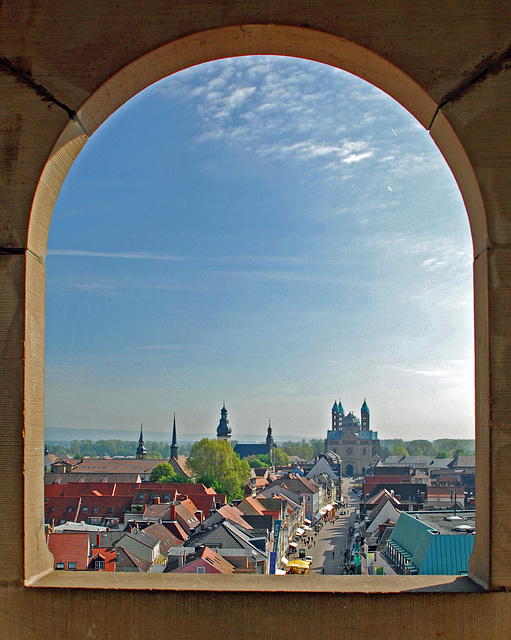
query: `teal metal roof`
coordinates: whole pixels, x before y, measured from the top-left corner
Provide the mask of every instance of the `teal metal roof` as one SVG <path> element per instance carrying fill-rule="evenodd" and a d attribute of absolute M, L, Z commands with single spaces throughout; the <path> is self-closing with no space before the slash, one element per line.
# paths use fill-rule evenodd
<path fill-rule="evenodd" d="M 375 440 L 377 439 L 377 432 L 376 432 L 369 430 L 361 430 L 358 435 L 360 439 Z"/>
<path fill-rule="evenodd" d="M 420 570 L 420 574 L 427 575 L 457 575 L 468 572 L 468 561 L 473 548 L 474 540 L 474 536 L 469 534 L 463 534 L 461 535 L 439 535 L 433 536 L 433 539 L 429 547 Z"/>
<path fill-rule="evenodd" d="M 426 575 L 457 575 L 468 572 L 468 561 L 473 547 L 474 535 L 460 534 L 456 535 L 436 533 L 434 528 L 403 511 L 389 539 L 388 543 L 399 551 L 416 567 L 419 574 Z"/>

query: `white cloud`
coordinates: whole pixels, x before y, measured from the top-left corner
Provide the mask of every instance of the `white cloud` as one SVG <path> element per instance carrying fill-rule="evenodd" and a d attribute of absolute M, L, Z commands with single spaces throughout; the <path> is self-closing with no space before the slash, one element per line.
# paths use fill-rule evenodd
<path fill-rule="evenodd" d="M 48 256 L 73 257 L 89 257 L 115 259 L 132 260 L 150 260 L 173 261 L 186 260 L 183 257 L 164 254 L 155 254 L 147 252 L 101 252 L 80 250 L 60 249 L 48 250 Z"/>
<path fill-rule="evenodd" d="M 346 157 L 342 158 L 342 162 L 349 164 L 356 162 L 360 162 L 360 161 L 371 157 L 375 154 L 373 150 L 362 153 L 356 154 L 352 154 Z"/>

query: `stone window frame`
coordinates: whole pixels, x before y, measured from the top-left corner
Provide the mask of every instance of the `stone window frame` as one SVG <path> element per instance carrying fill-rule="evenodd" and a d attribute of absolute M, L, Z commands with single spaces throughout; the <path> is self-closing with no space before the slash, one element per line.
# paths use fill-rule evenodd
<path fill-rule="evenodd" d="M 503 308 L 505 280 L 504 265 L 509 263 L 506 246 L 489 247 L 483 199 L 468 155 L 444 113 L 460 104 L 458 93 L 438 106 L 426 92 L 396 67 L 352 41 L 306 27 L 243 24 L 193 33 L 141 57 L 125 58 L 125 66 L 90 97 L 57 141 L 42 173 L 32 207 L 32 222 L 27 245 L 7 254 L 8 280 L 4 292 L 13 317 L 12 336 L 5 337 L 9 356 L 13 358 L 13 394 L 4 418 L 5 431 L 12 446 L 2 468 L 15 492 L 21 490 L 23 515 L 14 514 L 10 535 L 4 535 L 10 562 L 5 569 L 4 614 L 13 603 L 35 603 L 35 611 L 43 615 L 50 599 L 62 614 L 73 603 L 88 611 L 99 611 L 104 625 L 113 632 L 128 628 L 120 614 L 134 598 L 138 607 L 150 606 L 145 594 L 151 588 L 150 603 L 169 616 L 169 601 L 187 605 L 200 618 L 199 610 L 208 620 L 212 607 L 227 625 L 235 602 L 260 629 L 273 623 L 273 616 L 292 615 L 298 605 L 323 617 L 314 621 L 314 629 L 339 629 L 339 623 L 359 632 L 353 638 L 370 637 L 379 626 L 378 616 L 390 616 L 396 638 L 408 637 L 407 622 L 430 632 L 445 618 L 451 633 L 461 638 L 470 630 L 504 630 L 509 622 L 508 593 L 485 594 L 461 593 L 474 589 L 470 579 L 438 576 L 372 580 L 370 587 L 363 577 L 343 578 L 308 576 L 309 580 L 288 582 L 269 576 L 214 577 L 212 581 L 199 584 L 184 576 L 172 583 L 164 576 L 139 574 L 127 576 L 64 574 L 51 570 L 52 557 L 45 547 L 42 474 L 43 426 L 42 373 L 44 365 L 44 265 L 46 238 L 52 207 L 68 169 L 89 134 L 112 112 L 134 93 L 160 78 L 162 63 L 166 74 L 213 58 L 261 53 L 305 57 L 346 69 L 382 88 L 411 111 L 436 140 L 458 181 L 470 219 L 474 242 L 474 291 L 475 301 L 478 483 L 478 531 L 471 561 L 471 576 L 493 591 L 509 589 L 507 478 L 501 451 L 509 446 L 505 420 L 503 368 L 497 348 L 489 340 L 499 340 L 499 317 L 506 327 Z M 468 128 L 458 126 L 463 115 L 453 118 L 478 169 L 494 219 L 502 202 L 493 203 L 492 151 L 481 138 L 472 139 Z M 25 165 L 20 166 L 17 193 L 22 201 L 34 178 L 33 163 L 25 180 Z M 453 631 L 450 615 L 454 606 L 463 607 L 464 627 Z M 504 89 L 498 79 L 485 77 L 489 100 Z M 152 622 L 129 620 L 130 627 L 146 631 Z M 9 627 L 30 638 L 23 626 L 7 617 Z M 447 598 L 419 592 L 456 591 Z M 283 22 L 296 22 L 287 4 Z M 34 124 L 23 121 L 25 129 L 35 134 L 37 115 Z M 217 27 L 210 16 L 201 24 Z M 35 154 L 39 139 L 25 154 Z M 477 110 L 472 104 L 467 113 L 472 118 Z M 428 51 L 428 46 L 419 43 L 418 52 Z M 184 624 L 185 616 L 177 616 L 178 624 Z M 199 626 L 193 637 L 203 636 Z M 439 69 L 438 77 L 450 84 Z M 462 17 L 462 24 L 469 25 L 470 19 Z M 433 74 L 433 63 L 424 62 Z M 307 626 L 312 615 L 301 620 Z M 24 461 L 23 477 L 18 472 Z M 502 198 L 501 184 L 496 193 Z M 381 594 L 394 595 L 382 600 Z M 486 618 L 491 603 L 491 616 Z"/>
<path fill-rule="evenodd" d="M 353 72 L 390 95 L 405 106 L 430 133 L 454 174 L 463 197 L 471 225 L 475 254 L 481 253 L 481 246 L 488 246 L 483 200 L 472 168 L 464 150 L 445 117 L 428 95 L 405 74 L 393 66 L 389 83 L 389 63 L 372 53 L 370 66 L 360 73 L 360 57 L 368 55 L 369 51 L 351 42 L 343 42 L 341 47 L 345 55 L 342 67 L 337 56 L 334 66 Z M 103 121 L 129 98 L 152 83 L 190 65 L 182 62 L 197 45 L 195 35 L 163 46 L 137 60 L 104 83 L 100 89 L 88 99 L 78 113 L 81 128 L 86 127 L 90 136 Z M 34 198 L 29 233 L 29 244 L 32 237 L 36 237 L 39 244 L 38 253 L 45 255 L 51 212 L 62 183 L 74 159 L 88 138 L 74 121 L 67 126 L 58 141 L 46 165 Z M 325 47 L 319 56 L 315 46 L 315 55 L 304 56 L 304 48 L 310 47 L 310 34 L 301 29 L 285 27 L 288 39 L 297 50 L 284 54 L 306 57 L 333 65 L 331 49 L 341 46 L 338 37 L 315 33 Z M 226 32 L 233 30 L 228 27 L 217 31 L 213 30 L 201 35 L 203 46 L 208 37 L 213 48 L 218 46 L 218 36 L 225 40 Z M 259 25 L 250 25 L 251 32 L 255 39 L 266 39 L 264 31 Z M 180 68 L 173 68 L 168 54 L 179 48 Z M 33 230 L 40 218 L 44 218 L 44 234 Z M 221 56 L 206 55 L 202 45 L 204 58 L 201 63 Z M 150 66 L 153 75 L 140 74 Z M 484 583 L 484 576 L 472 576 Z M 260 53 L 273 53 L 265 47 Z M 47 193 L 51 184 L 51 194 Z"/>

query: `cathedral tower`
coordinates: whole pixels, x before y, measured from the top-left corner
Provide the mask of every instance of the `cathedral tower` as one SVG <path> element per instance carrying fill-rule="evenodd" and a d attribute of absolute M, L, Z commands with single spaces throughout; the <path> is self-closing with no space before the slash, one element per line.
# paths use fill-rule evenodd
<path fill-rule="evenodd" d="M 362 406 L 361 409 L 361 420 L 362 430 L 367 431 L 371 430 L 370 429 L 370 414 L 368 406 L 365 398 Z"/>

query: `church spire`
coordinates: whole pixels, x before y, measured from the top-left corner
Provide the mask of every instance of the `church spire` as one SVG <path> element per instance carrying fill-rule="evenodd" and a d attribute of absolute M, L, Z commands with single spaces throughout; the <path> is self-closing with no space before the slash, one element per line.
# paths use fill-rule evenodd
<path fill-rule="evenodd" d="M 228 412 L 225 406 L 225 400 L 223 406 L 221 410 L 221 416 L 219 424 L 217 428 L 217 439 L 222 440 L 226 440 L 230 443 L 232 433 L 227 416 Z"/>
<path fill-rule="evenodd" d="M 146 451 L 143 435 L 143 426 L 141 423 L 141 428 L 138 447 L 136 453 L 136 459 L 146 459 L 147 452 Z"/>
<path fill-rule="evenodd" d="M 269 421 L 268 431 L 267 429 L 266 445 L 268 446 L 268 453 L 270 453 L 271 452 L 271 448 L 274 447 L 274 443 L 272 434 L 271 419 Z"/>
<path fill-rule="evenodd" d="M 170 458 L 172 461 L 172 458 L 178 459 L 178 449 L 177 438 L 176 425 L 176 421 L 175 412 L 174 415 L 173 428 L 172 443 L 170 449 Z"/>

